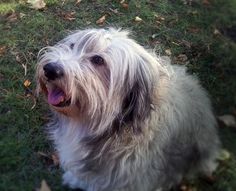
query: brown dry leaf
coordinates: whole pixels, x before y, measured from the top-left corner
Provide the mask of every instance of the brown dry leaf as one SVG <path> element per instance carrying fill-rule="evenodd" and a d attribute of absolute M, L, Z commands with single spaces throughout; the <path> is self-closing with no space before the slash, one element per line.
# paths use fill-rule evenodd
<path fill-rule="evenodd" d="M 76 4 L 77 7 L 81 2 L 83 0 L 77 0 L 75 4 Z"/>
<path fill-rule="evenodd" d="M 184 54 L 179 54 L 175 59 L 175 61 L 182 64 L 186 64 L 187 60 L 188 62 L 188 57 Z"/>
<path fill-rule="evenodd" d="M 14 12 L 11 12 L 13 13 L 7 14 L 6 20 L 9 22 L 15 22 L 18 18 L 18 14 Z"/>
<path fill-rule="evenodd" d="M 39 10 L 45 8 L 46 4 L 44 1 L 45 0 L 28 0 L 27 3 L 29 3 L 31 8 L 37 10 Z"/>
<path fill-rule="evenodd" d="M 6 51 L 6 46 L 0 46 L 0 57 L 4 55 Z"/>
<path fill-rule="evenodd" d="M 191 48 L 191 43 L 185 40 L 182 40 L 181 43 L 182 44 L 188 48 Z"/>
<path fill-rule="evenodd" d="M 214 30 L 213 34 L 216 35 L 220 35 L 221 34 L 219 30 L 218 29 L 214 29 Z"/>
<path fill-rule="evenodd" d="M 193 33 L 197 33 L 201 30 L 199 28 L 195 27 L 191 27 L 187 29 L 189 32 Z"/>
<path fill-rule="evenodd" d="M 212 3 L 209 2 L 209 0 L 202 0 L 202 4 L 208 6 Z"/>
<path fill-rule="evenodd" d="M 103 16 L 99 18 L 96 22 L 96 24 L 100 25 L 104 25 L 106 19 L 106 15 L 103 15 Z"/>
<path fill-rule="evenodd" d="M 139 22 L 143 21 L 140 17 L 136 16 L 135 18 L 135 22 Z"/>
<path fill-rule="evenodd" d="M 25 87 L 29 87 L 31 84 L 31 83 L 28 79 L 26 80 L 25 80 L 23 84 L 24 84 Z"/>
<path fill-rule="evenodd" d="M 196 188 L 189 185 L 187 185 L 182 183 L 179 188 L 181 191 L 197 191 L 197 189 Z"/>
<path fill-rule="evenodd" d="M 38 151 L 37 153 L 39 157 L 40 157 L 49 165 L 51 165 L 58 166 L 60 163 L 59 157 L 57 152 L 51 153 L 53 154 L 49 153 L 45 153 L 41 151 Z M 45 121 L 47 121 L 50 119 L 48 118 L 44 118 Z"/>
<path fill-rule="evenodd" d="M 41 191 L 51 191 L 50 187 L 48 186 L 45 180 L 42 180 L 41 185 L 42 186 L 38 189 L 36 190 Z"/>
<path fill-rule="evenodd" d="M 14 55 L 17 62 L 20 63 L 23 68 L 25 72 L 24 73 L 25 77 L 27 74 L 27 63 L 24 62 L 27 62 L 27 58 L 26 57 L 23 53 L 21 54 L 17 51 L 11 51 L 11 54 Z"/>
<path fill-rule="evenodd" d="M 181 184 L 183 185 L 180 185 L 180 190 L 182 191 L 186 191 L 187 190 L 187 186 L 185 184 Z"/>
<path fill-rule="evenodd" d="M 70 11 L 72 12 L 64 12 L 61 14 L 64 19 L 70 21 L 72 21 L 76 19 L 75 14 L 76 16 L 76 12 L 74 11 Z"/>
<path fill-rule="evenodd" d="M 155 18 L 159 21 L 164 21 L 165 19 L 165 18 L 156 14 L 155 13 Z"/>
<path fill-rule="evenodd" d="M 119 14 L 118 9 L 115 9 L 109 8 L 110 11 L 115 14 Z"/>
<path fill-rule="evenodd" d="M 228 127 L 232 127 L 236 128 L 236 121 L 234 116 L 230 115 L 221 115 L 223 116 L 219 116 L 218 119 L 222 122 Z"/>
<path fill-rule="evenodd" d="M 56 153 L 56 152 L 52 154 L 52 157 L 53 163 L 56 167 L 57 166 L 60 164 L 58 153 Z"/>
<path fill-rule="evenodd" d="M 121 5 L 124 9 L 128 9 L 129 7 L 128 3 L 122 3 Z"/>
<path fill-rule="evenodd" d="M 172 49 L 166 49 L 165 52 L 169 57 L 172 53 L 171 50 Z"/>

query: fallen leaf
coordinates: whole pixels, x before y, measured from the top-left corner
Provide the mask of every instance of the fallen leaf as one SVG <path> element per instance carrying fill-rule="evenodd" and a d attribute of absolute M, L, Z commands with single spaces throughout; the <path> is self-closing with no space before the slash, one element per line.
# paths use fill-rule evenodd
<path fill-rule="evenodd" d="M 202 0 L 202 4 L 207 6 L 211 5 L 210 4 L 209 0 Z"/>
<path fill-rule="evenodd" d="M 120 3 L 121 4 L 122 4 L 126 1 L 125 0 L 121 0 Z"/>
<path fill-rule="evenodd" d="M 18 18 L 18 14 L 14 12 L 11 12 L 13 13 L 7 14 L 6 20 L 9 22 L 15 22 Z"/>
<path fill-rule="evenodd" d="M 180 191 L 197 191 L 197 189 L 196 188 L 189 185 L 187 185 L 182 183 L 179 188 Z"/>
<path fill-rule="evenodd" d="M 187 60 L 188 62 L 188 57 L 184 54 L 179 54 L 176 58 L 175 56 L 175 61 L 180 64 L 186 64 Z"/>
<path fill-rule="evenodd" d="M 234 116 L 230 115 L 221 115 L 223 116 L 219 116 L 218 119 L 222 122 L 228 127 L 236 127 L 236 121 Z"/>
<path fill-rule="evenodd" d="M 6 46 L 0 46 L 0 57 L 4 55 L 6 51 Z"/>
<path fill-rule="evenodd" d="M 15 56 L 16 61 L 21 64 L 21 65 L 24 69 L 25 73 L 25 77 L 27 74 L 27 62 L 26 64 L 27 60 L 26 56 L 23 52 L 22 55 L 20 52 L 16 51 L 11 51 L 11 54 Z"/>
<path fill-rule="evenodd" d="M 39 191 L 51 191 L 51 190 L 44 179 L 43 181 L 42 179 L 41 186 L 38 190 Z"/>
<path fill-rule="evenodd" d="M 187 186 L 184 184 L 183 183 L 180 187 L 180 190 L 182 191 L 186 191 L 187 190 Z"/>
<path fill-rule="evenodd" d="M 182 44 L 188 48 L 191 48 L 191 43 L 185 40 L 182 40 L 181 43 Z"/>
<path fill-rule="evenodd" d="M 171 50 L 172 49 L 166 49 L 165 52 L 169 57 L 172 53 Z"/>
<path fill-rule="evenodd" d="M 31 83 L 28 79 L 26 80 L 25 80 L 23 84 L 24 84 L 25 87 L 29 87 L 31 84 Z"/>
<path fill-rule="evenodd" d="M 154 21 L 158 24 L 156 25 L 161 25 L 162 23 L 161 22 L 157 20 L 158 21 Z"/>
<path fill-rule="evenodd" d="M 27 3 L 28 3 L 32 6 L 29 6 L 33 9 L 38 10 L 42 9 L 46 6 L 46 2 L 45 4 L 44 0 L 28 0 Z"/>
<path fill-rule="evenodd" d="M 140 17 L 136 16 L 135 18 L 135 22 L 139 22 L 143 21 Z"/>
<path fill-rule="evenodd" d="M 100 25 L 104 25 L 106 19 L 106 15 L 105 15 L 101 17 L 96 21 L 96 24 Z"/>
<path fill-rule="evenodd" d="M 130 6 L 126 3 L 122 3 L 121 5 L 124 9 L 128 9 L 129 7 Z"/>
<path fill-rule="evenodd" d="M 72 12 L 65 12 L 61 13 L 61 15 L 65 20 L 72 21 L 76 19 L 75 14 L 76 16 L 76 12 L 74 11 L 70 11 Z"/>
<path fill-rule="evenodd" d="M 201 30 L 199 28 L 195 27 L 192 27 L 188 28 L 188 31 L 192 33 L 197 33 Z"/>
<path fill-rule="evenodd" d="M 214 30 L 213 34 L 216 35 L 220 35 L 221 34 L 219 30 L 218 29 L 214 29 Z"/>
<path fill-rule="evenodd" d="M 22 13 L 19 14 L 20 18 L 22 18 L 26 16 L 26 14 Z"/>
<path fill-rule="evenodd" d="M 57 166 L 60 164 L 58 153 L 53 153 L 52 156 L 53 163 L 56 167 Z"/>
<path fill-rule="evenodd" d="M 225 161 L 229 159 L 230 159 L 231 155 L 230 154 L 226 149 L 222 149 L 220 152 L 218 157 L 216 158 L 220 161 Z"/>
<path fill-rule="evenodd" d="M 165 19 L 165 18 L 159 15 L 155 14 L 155 18 L 159 21 L 164 21 Z"/>
<path fill-rule="evenodd" d="M 151 37 L 149 42 L 151 46 L 155 47 L 157 45 L 161 44 L 161 42 L 159 40 L 155 39 L 155 35 L 153 36 L 152 34 L 152 37 Z M 153 39 L 153 37 L 154 37 L 154 38 Z"/>
<path fill-rule="evenodd" d="M 109 9 L 112 13 L 119 14 L 118 9 L 114 9 L 110 8 Z"/>
<path fill-rule="evenodd" d="M 42 158 L 45 163 L 50 166 L 58 166 L 60 163 L 59 157 L 57 152 L 51 153 L 45 153 L 41 151 L 38 151 L 37 154 L 40 158 Z M 46 121 L 50 120 L 48 119 L 50 118 L 46 118 Z"/>
<path fill-rule="evenodd" d="M 78 6 L 80 4 L 82 0 L 77 0 L 75 4 Z"/>

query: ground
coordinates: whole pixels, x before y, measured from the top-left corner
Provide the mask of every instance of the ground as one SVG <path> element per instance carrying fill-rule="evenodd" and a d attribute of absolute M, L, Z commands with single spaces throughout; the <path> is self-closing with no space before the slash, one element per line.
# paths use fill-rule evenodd
<path fill-rule="evenodd" d="M 132 1 L 106 0 L 76 1 L 46 0 L 46 6 L 41 10 L 32 9 L 24 0 L 2 0 L 0 4 L 0 133 L 0 191 L 20 190 L 29 191 L 39 187 L 42 180 L 46 180 L 52 190 L 68 190 L 61 186 L 61 172 L 53 158 L 51 145 L 47 140 L 42 127 L 48 119 L 48 108 L 41 98 L 35 99 L 34 94 L 35 83 L 34 76 L 38 50 L 48 45 L 52 45 L 72 30 L 93 27 L 121 27 L 133 31 L 132 35 L 140 43 L 146 47 L 154 49 L 157 54 L 170 56 L 175 64 L 182 64 L 188 67 L 189 72 L 199 77 L 204 87 L 208 90 L 214 106 L 216 115 L 229 114 L 236 115 L 236 4 L 236 0 L 143 0 Z M 192 190 L 205 191 L 236 191 L 236 130 L 222 125 L 219 132 L 224 148 L 230 152 L 230 160 L 222 161 L 219 168 L 215 173 L 215 181 L 211 182 L 200 179 L 196 179 L 188 183 Z"/>

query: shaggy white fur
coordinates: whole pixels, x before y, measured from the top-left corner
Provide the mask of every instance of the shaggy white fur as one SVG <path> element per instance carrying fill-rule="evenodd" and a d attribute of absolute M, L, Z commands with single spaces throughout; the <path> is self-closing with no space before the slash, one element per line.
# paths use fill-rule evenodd
<path fill-rule="evenodd" d="M 38 84 L 38 91 L 43 91 L 54 114 L 52 120 L 48 125 L 48 130 L 59 154 L 61 167 L 64 169 L 63 182 L 73 188 L 79 188 L 89 191 L 144 191 L 167 190 L 176 185 L 185 177 L 198 173 L 210 174 L 216 167 L 216 159 L 220 145 L 216 129 L 216 123 L 206 91 L 201 86 L 197 78 L 186 73 L 186 68 L 182 66 L 171 65 L 169 60 L 157 56 L 144 48 L 128 37 L 128 32 L 117 29 L 91 29 L 76 31 L 54 46 L 44 48 L 39 54 L 39 59 L 36 76 Z"/>

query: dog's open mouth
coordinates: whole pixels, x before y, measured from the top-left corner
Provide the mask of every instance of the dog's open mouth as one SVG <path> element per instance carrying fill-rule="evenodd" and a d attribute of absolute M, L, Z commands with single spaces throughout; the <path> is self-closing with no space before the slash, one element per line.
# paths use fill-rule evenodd
<path fill-rule="evenodd" d="M 63 90 L 57 87 L 51 89 L 47 89 L 48 91 L 47 99 L 49 104 L 50 104 L 57 107 L 64 107 L 70 105 L 70 99 L 66 99 L 66 96 Z"/>
<path fill-rule="evenodd" d="M 41 85 L 42 89 L 47 97 L 47 100 L 50 105 L 52 105 L 56 107 L 64 107 L 69 106 L 71 102 L 71 98 L 67 96 L 64 90 L 58 86 L 50 83 L 41 83 Z"/>

